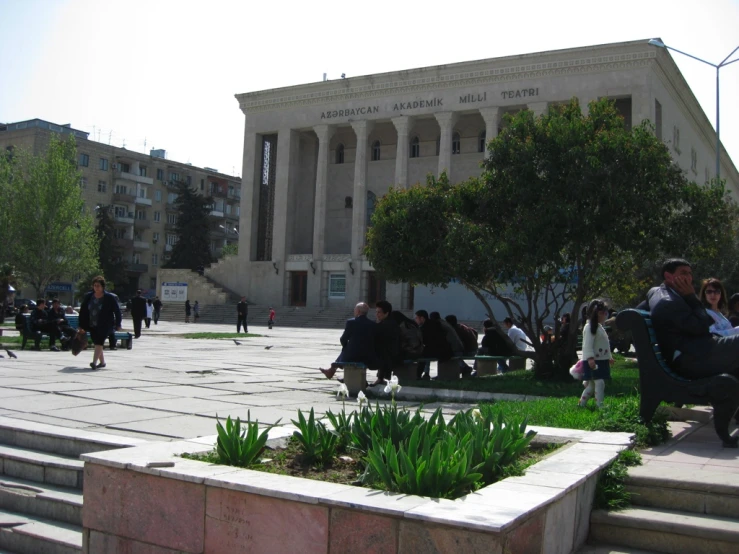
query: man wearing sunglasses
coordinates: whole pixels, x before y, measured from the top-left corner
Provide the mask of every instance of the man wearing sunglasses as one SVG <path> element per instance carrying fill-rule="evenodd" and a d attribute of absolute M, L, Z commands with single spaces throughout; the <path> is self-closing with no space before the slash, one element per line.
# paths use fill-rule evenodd
<path fill-rule="evenodd" d="M 715 321 L 706 311 L 696 294 L 693 285 L 692 268 L 688 261 L 676 258 L 665 261 L 662 267 L 663 283 L 649 291 L 646 302 L 642 303 L 638 308 L 649 310 L 659 346 L 664 357 L 675 371 L 686 378 L 695 379 L 726 373 L 739 377 L 739 335 L 721 337 L 713 335 L 709 330 Z"/>

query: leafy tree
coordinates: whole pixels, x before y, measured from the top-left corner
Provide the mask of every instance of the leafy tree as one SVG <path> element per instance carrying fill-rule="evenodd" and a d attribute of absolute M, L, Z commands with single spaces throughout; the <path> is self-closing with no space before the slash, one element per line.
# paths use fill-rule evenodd
<path fill-rule="evenodd" d="M 97 218 L 96 233 L 99 241 L 98 256 L 99 265 L 101 272 L 107 280 L 111 280 L 120 285 L 126 284 L 129 280 L 126 271 L 127 264 L 124 260 L 124 253 L 122 248 L 116 244 L 115 237 L 115 228 L 113 215 L 113 206 L 109 205 L 98 205 L 96 217 Z M 113 290 L 113 286 L 107 285 L 106 289 Z"/>
<path fill-rule="evenodd" d="M 452 186 L 444 174 L 438 180 L 429 176 L 427 186 L 391 191 L 378 203 L 367 239 L 366 254 L 376 270 L 390 279 L 445 287 L 455 277 L 478 297 L 492 318 L 491 302 L 497 300 L 526 333 L 536 352 L 523 354 L 536 360 L 537 375 L 565 374 L 574 356 L 577 328 L 571 325 L 569 341 L 552 343 L 539 341 L 544 324 L 569 310 L 576 322 L 580 306 L 594 297 L 622 289 L 635 291 L 645 284 L 637 269 L 651 266 L 666 253 L 698 253 L 705 258 L 717 255 L 732 240 L 730 218 L 734 210 L 721 183 L 713 182 L 702 187 L 689 182 L 647 122 L 628 130 L 610 101 L 591 102 L 589 116 L 583 116 L 576 100 L 537 118 L 528 110 L 507 117 L 507 125 L 490 144 L 482 175 Z"/>
<path fill-rule="evenodd" d="M 199 195 L 195 189 L 190 187 L 181 181 L 178 185 L 177 198 L 175 202 L 178 211 L 176 229 L 178 241 L 173 247 L 171 257 L 165 267 L 194 269 L 210 264 L 212 260 L 210 252 L 210 212 L 213 201 L 212 197 L 206 197 Z"/>
<path fill-rule="evenodd" d="M 80 178 L 76 164 L 76 149 L 73 137 L 65 140 L 52 136 L 46 151 L 36 157 L 24 151 L 17 152 L 12 162 L 10 180 L 6 171 L 2 186 L 11 193 L 5 198 L 10 239 L 6 245 L 9 251 L 9 261 L 21 275 L 24 281 L 34 287 L 36 294 L 40 296 L 48 284 L 55 280 L 81 273 L 97 263 L 97 241 L 91 216 L 84 211 L 84 203 L 79 186 Z"/>

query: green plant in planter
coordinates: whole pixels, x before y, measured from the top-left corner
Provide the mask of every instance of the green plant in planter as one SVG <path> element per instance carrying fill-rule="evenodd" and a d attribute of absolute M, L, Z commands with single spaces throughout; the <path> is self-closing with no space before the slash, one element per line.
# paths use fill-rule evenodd
<path fill-rule="evenodd" d="M 350 413 L 348 417 L 346 414 L 344 409 L 338 414 L 334 414 L 331 410 L 327 411 L 326 416 L 331 424 L 335 433 L 339 436 L 338 451 L 345 451 L 351 439 L 351 432 L 353 421 L 356 416 L 354 412 Z"/>
<path fill-rule="evenodd" d="M 298 421 L 292 420 L 292 423 L 299 429 L 294 431 L 293 435 L 299 442 L 307 463 L 316 463 L 321 465 L 325 465 L 332 460 L 335 455 L 340 442 L 340 438 L 339 434 L 326 428 L 324 424 L 316 420 L 313 408 L 311 408 L 307 421 L 301 410 L 298 410 Z"/>
<path fill-rule="evenodd" d="M 526 433 L 527 419 L 505 421 L 502 412 L 494 413 L 488 407 L 487 411 L 484 407 L 480 411 L 471 410 L 460 412 L 453 418 L 449 425 L 459 434 L 470 434 L 472 438 L 472 463 L 476 470 L 482 472 L 484 481 L 489 483 L 498 480 L 503 472 L 503 468 L 511 464 L 523 454 L 535 436 L 535 432 L 530 430 Z"/>
<path fill-rule="evenodd" d="M 242 429 L 240 418 L 237 418 L 235 422 L 228 415 L 225 428 L 217 417 L 217 429 L 218 437 L 216 445 L 216 451 L 220 462 L 227 465 L 242 467 L 247 467 L 257 462 L 267 442 L 269 430 L 277 424 L 270 426 L 259 434 L 258 421 L 250 422 L 250 412 L 248 412 L 248 418 L 245 424 L 245 429 Z"/>
<path fill-rule="evenodd" d="M 444 498 L 454 498 L 473 489 L 483 476 L 475 471 L 471 464 L 473 445 L 469 433 L 463 437 L 439 430 L 427 421 L 419 426 L 415 427 L 409 439 L 397 449 L 391 440 L 372 436 L 372 447 L 367 456 L 369 464 L 388 490 L 401 493 Z"/>
<path fill-rule="evenodd" d="M 381 406 L 377 403 L 374 411 L 369 407 L 363 407 L 355 416 L 351 431 L 351 446 L 365 454 L 372 448 L 372 435 L 389 438 L 396 448 L 411 435 L 413 429 L 423 423 L 424 419 L 418 409 L 413 415 L 406 409 L 398 409 L 397 405 Z M 440 425 L 446 425 L 440 415 L 435 419 L 437 423 L 441 421 Z"/>
<path fill-rule="evenodd" d="M 628 507 L 631 503 L 631 494 L 627 490 L 625 484 L 628 473 L 628 467 L 641 465 L 642 461 L 641 456 L 638 452 L 631 450 L 624 450 L 619 453 L 617 458 L 606 468 L 602 471 L 597 483 L 594 501 L 594 508 L 598 509 L 615 510 L 620 510 Z"/>

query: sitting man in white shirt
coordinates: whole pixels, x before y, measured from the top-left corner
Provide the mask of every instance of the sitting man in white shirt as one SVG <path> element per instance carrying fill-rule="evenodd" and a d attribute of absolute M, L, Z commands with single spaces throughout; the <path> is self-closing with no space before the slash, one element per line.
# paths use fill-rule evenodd
<path fill-rule="evenodd" d="M 513 321 L 510 317 L 506 317 L 503 323 L 509 337 L 513 343 L 515 348 L 520 351 L 529 351 L 533 350 L 533 347 L 525 333 L 515 325 Z M 499 370 L 504 372 L 509 370 L 506 361 L 501 361 L 499 364 Z"/>

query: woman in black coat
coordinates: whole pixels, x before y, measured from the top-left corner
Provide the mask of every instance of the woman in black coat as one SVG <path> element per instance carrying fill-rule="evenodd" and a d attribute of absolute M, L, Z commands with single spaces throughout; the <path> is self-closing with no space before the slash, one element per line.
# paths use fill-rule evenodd
<path fill-rule="evenodd" d="M 79 319 L 79 332 L 89 331 L 94 345 L 94 351 L 93 360 L 90 366 L 93 370 L 106 367 L 103 351 L 103 345 L 108 336 L 115 330 L 121 331 L 122 317 L 118 303 L 113 295 L 105 291 L 105 279 L 101 276 L 96 276 L 92 282 L 93 290 L 85 296 L 81 304 Z"/>

